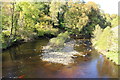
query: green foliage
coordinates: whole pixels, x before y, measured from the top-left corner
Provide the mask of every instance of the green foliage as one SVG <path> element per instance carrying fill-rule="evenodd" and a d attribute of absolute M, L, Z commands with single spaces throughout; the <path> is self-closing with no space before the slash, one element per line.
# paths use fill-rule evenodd
<path fill-rule="evenodd" d="M 52 28 L 51 19 L 49 16 L 49 8 L 48 3 L 41 3 L 43 2 L 36 3 L 32 2 L 34 3 L 26 2 L 12 2 L 14 3 L 10 2 L 12 3 L 3 3 L 2 12 L 3 13 L 2 16 L 2 43 L 5 44 L 9 44 L 9 45 L 13 42 L 20 39 L 24 39 L 25 41 L 30 40 L 37 36 L 44 36 L 44 34 L 49 34 L 56 35 L 57 29 Z M 40 26 L 38 27 L 36 27 L 37 23 L 40 23 Z"/>
<path fill-rule="evenodd" d="M 38 36 L 53 35 L 57 36 L 58 32 L 68 31 L 71 34 L 81 35 L 82 34 L 92 34 L 93 32 L 95 38 L 93 41 L 99 40 L 99 37 L 101 37 L 100 41 L 102 38 L 108 35 L 104 30 L 105 34 L 100 36 L 101 33 L 102 35 L 102 29 L 103 29 L 108 26 L 113 27 L 115 27 L 117 24 L 118 16 L 114 14 L 112 15 L 101 13 L 99 7 L 96 3 L 92 2 L 85 3 L 81 2 L 74 2 L 70 1 L 62 2 L 57 2 L 53 0 L 54 1 L 48 2 L 17 2 L 3 3 L 2 11 L 2 15 L 0 17 L 2 17 L 2 29 L 1 42 L 4 44 L 8 44 L 10 45 L 11 43 L 16 41 L 22 39 L 26 41 L 31 40 Z M 65 32 L 58 35 L 57 39 L 53 39 L 53 42 L 57 41 L 57 45 L 59 45 L 61 43 L 63 44 L 66 40 L 67 39 L 69 34 Z M 105 42 L 99 42 L 101 41 L 94 43 L 96 44 L 102 44 Z M 92 30 L 96 29 L 95 30 L 95 31 Z"/>
<path fill-rule="evenodd" d="M 120 25 L 120 16 L 119 16 L 115 14 L 113 14 L 109 15 L 111 14 L 105 14 L 105 17 L 108 22 L 109 22 L 111 27 L 115 27 L 119 25 Z"/>
<path fill-rule="evenodd" d="M 55 26 L 59 26 L 60 24 L 60 20 L 63 18 L 60 18 L 60 16 L 63 12 L 62 6 L 63 7 L 65 3 L 63 2 L 57 2 L 57 0 L 55 1 L 56 0 L 52 0 L 50 4 L 50 10 L 49 8 L 51 18 L 53 23 Z"/>
<path fill-rule="evenodd" d="M 63 33 L 61 33 L 55 38 L 50 39 L 50 44 L 52 44 L 52 46 L 64 46 L 64 42 L 65 43 L 68 38 L 69 40 L 69 33 L 67 32 Z"/>
<path fill-rule="evenodd" d="M 105 55 L 115 62 L 116 64 L 120 64 L 118 62 L 118 55 L 120 54 L 118 50 L 118 34 L 117 30 L 118 32 L 118 27 L 112 28 L 112 30 L 109 26 L 107 27 L 103 30 L 100 28 L 101 27 L 97 25 L 95 30 L 94 31 L 94 38 L 92 40 L 93 45 L 97 50 Z"/>
<path fill-rule="evenodd" d="M 111 44 L 110 41 L 111 43 L 111 34 L 112 36 L 111 32 L 110 27 L 108 27 L 104 29 L 102 34 L 100 36 L 97 43 L 95 44 L 98 45 L 98 48 L 103 50 L 107 50 Z"/>
<path fill-rule="evenodd" d="M 59 37 L 65 39 L 65 40 L 69 38 L 69 33 L 66 31 L 65 33 L 61 33 L 57 36 Z"/>
<path fill-rule="evenodd" d="M 36 29 L 38 33 L 38 36 L 44 36 L 44 34 L 48 34 L 57 35 L 58 29 L 54 28 L 53 27 L 52 25 L 47 23 L 46 21 L 46 23 L 42 22 L 41 23 L 37 23 L 35 26 Z"/>
<path fill-rule="evenodd" d="M 108 26 L 108 24 L 103 16 L 101 15 L 99 7 L 96 3 L 92 2 L 84 3 L 75 2 L 77 3 L 69 2 L 68 3 L 68 7 L 66 13 L 64 15 L 64 24 L 66 28 L 65 29 L 71 32 L 71 33 L 79 35 L 81 33 L 86 35 L 88 34 L 92 34 L 93 29 L 94 31 L 95 25 L 99 24 L 102 28 L 106 28 L 104 27 Z"/>
<path fill-rule="evenodd" d="M 50 5 L 50 15 L 52 19 L 52 20 L 56 26 L 57 24 L 58 26 L 58 21 L 57 17 L 58 17 L 59 8 L 60 6 L 59 5 L 60 3 L 52 1 Z"/>
<path fill-rule="evenodd" d="M 94 37 L 93 35 L 94 38 L 92 40 L 93 46 L 95 46 L 97 41 L 99 40 L 100 36 L 102 33 L 102 29 L 98 24 L 97 26 L 96 24 L 95 29 L 93 32 Z"/>
<path fill-rule="evenodd" d="M 86 23 L 87 24 L 89 19 L 85 12 L 81 12 L 83 11 L 81 9 L 84 4 L 76 4 L 78 3 L 75 4 L 69 3 L 70 9 L 69 7 L 67 12 L 66 12 L 64 16 L 65 20 L 65 26 L 68 28 L 75 30 L 79 30 L 80 31 L 85 25 L 86 27 Z"/>

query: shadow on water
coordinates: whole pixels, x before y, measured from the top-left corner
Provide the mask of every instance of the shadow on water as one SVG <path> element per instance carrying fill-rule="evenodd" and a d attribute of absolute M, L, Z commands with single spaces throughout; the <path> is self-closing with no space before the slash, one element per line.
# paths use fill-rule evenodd
<path fill-rule="evenodd" d="M 16 47 L 13 47 L 8 50 L 4 51 L 2 55 L 3 62 L 2 65 L 3 73 L 2 71 L 3 78 L 6 77 L 13 77 L 17 78 L 17 77 L 22 75 L 26 78 L 62 78 L 114 78 L 118 77 L 118 67 L 113 64 L 101 55 L 98 55 L 96 51 L 91 51 L 91 55 L 86 57 L 78 57 L 74 59 L 76 63 L 65 66 L 61 64 L 57 64 L 53 63 L 44 62 L 40 59 L 42 51 L 42 46 L 43 46 L 47 45 L 48 41 L 48 39 L 40 39 L 35 41 L 22 44 Z M 86 48 L 81 45 L 77 45 L 79 46 L 75 49 L 80 52 L 81 52 L 85 50 Z"/>

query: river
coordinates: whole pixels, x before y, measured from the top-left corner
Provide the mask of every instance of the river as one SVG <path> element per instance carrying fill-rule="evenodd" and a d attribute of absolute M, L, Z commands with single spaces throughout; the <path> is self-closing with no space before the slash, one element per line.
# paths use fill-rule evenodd
<path fill-rule="evenodd" d="M 95 51 L 92 51 L 92 53 L 90 56 L 86 57 L 78 57 L 73 60 L 75 60 L 75 64 L 65 65 L 53 63 L 45 62 L 40 59 L 42 53 L 42 47 L 46 45 L 48 45 L 47 44 L 49 40 L 47 39 L 39 39 L 34 41 L 21 44 L 22 45 L 15 46 L 7 50 L 3 51 L 2 56 L 2 77 L 5 78 L 17 78 L 21 76 L 24 78 L 117 78 L 118 76 L 118 66 L 115 65 L 108 60 L 103 56 L 99 54 Z M 84 49 L 83 46 L 80 46 L 80 48 L 75 48 L 79 51 Z"/>

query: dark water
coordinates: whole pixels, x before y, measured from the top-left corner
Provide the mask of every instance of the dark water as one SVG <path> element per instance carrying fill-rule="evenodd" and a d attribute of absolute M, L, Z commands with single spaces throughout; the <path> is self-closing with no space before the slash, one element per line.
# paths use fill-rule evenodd
<path fill-rule="evenodd" d="M 42 49 L 41 51 L 42 47 L 43 46 L 47 45 L 48 41 L 47 39 L 40 39 L 42 40 L 37 40 L 35 41 L 22 44 L 16 47 L 14 47 L 10 49 L 3 52 L 2 59 L 3 61 L 2 66 L 3 74 L 2 72 L 3 77 L 12 77 L 16 78 L 20 76 L 24 77 L 25 78 L 114 78 L 118 77 L 118 66 L 116 66 L 106 59 L 101 55 L 98 55 L 97 52 L 93 51 L 92 50 L 92 55 L 88 57 L 83 58 L 81 57 L 76 58 L 74 64 L 69 64 L 71 65 L 66 66 L 59 64 L 55 64 L 41 61 L 40 56 L 41 58 Z M 83 46 L 78 46 L 80 47 L 76 49 L 79 51 L 80 51 L 81 48 L 83 52 Z"/>

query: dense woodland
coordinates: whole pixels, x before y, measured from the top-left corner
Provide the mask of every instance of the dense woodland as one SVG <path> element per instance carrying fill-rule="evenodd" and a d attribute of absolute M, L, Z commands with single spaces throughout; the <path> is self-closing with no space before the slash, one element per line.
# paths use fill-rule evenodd
<path fill-rule="evenodd" d="M 100 11 L 100 6 L 93 2 L 77 2 L 68 1 L 64 2 L 58 2 L 52 1 L 50 2 L 8 2 L 4 3 L 1 5 L 2 9 L 1 8 L 2 13 L 1 18 L 2 16 L 2 25 L 0 25 L 1 28 L 2 26 L 2 34 L 0 35 L 2 39 L 1 40 L 2 44 L 2 48 L 5 48 L 10 46 L 15 42 L 24 41 L 28 42 L 27 41 L 33 40 L 37 38 L 46 37 L 54 37 L 58 36 L 58 37 L 62 34 L 63 35 L 64 37 L 68 37 L 66 35 L 78 37 L 82 35 L 86 35 L 90 37 L 93 44 L 93 45 L 99 52 L 103 52 L 112 59 L 118 64 L 118 52 L 119 54 L 118 47 L 118 37 L 115 36 L 118 29 L 112 30 L 113 29 L 117 26 L 118 26 L 118 18 L 120 18 L 118 15 L 114 14 L 108 14 L 103 12 L 105 11 L 101 10 Z M 50 41 L 57 42 L 58 45 L 64 43 L 64 42 L 66 38 L 59 38 L 57 40 L 56 38 Z M 65 35 L 64 36 L 63 34 L 67 34 Z"/>

